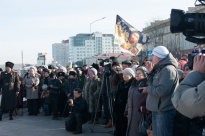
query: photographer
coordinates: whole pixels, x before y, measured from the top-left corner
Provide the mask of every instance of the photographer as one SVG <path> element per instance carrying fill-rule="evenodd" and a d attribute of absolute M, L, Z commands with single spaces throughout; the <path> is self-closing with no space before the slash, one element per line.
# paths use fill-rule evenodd
<path fill-rule="evenodd" d="M 204 110 L 205 101 L 204 96 L 205 98 L 205 90 L 204 92 L 205 84 L 204 78 L 205 74 L 205 54 L 200 53 L 194 58 L 193 71 L 190 72 L 187 76 L 180 84 L 174 94 L 172 98 L 172 102 L 174 106 L 177 110 L 178 111 L 184 115 L 192 119 L 190 123 L 190 125 L 189 134 L 196 135 L 198 135 L 197 136 L 202 134 L 202 131 L 205 125 L 205 117 L 204 119 L 205 113 L 205 108 Z"/>
<path fill-rule="evenodd" d="M 74 134 L 78 134 L 82 133 L 82 124 L 86 123 L 87 121 L 87 110 L 88 112 L 87 104 L 86 100 L 82 97 L 82 90 L 79 88 L 75 88 L 74 91 L 74 99 L 69 99 L 69 106 L 73 107 L 72 108 L 72 111 L 69 119 L 65 122 L 65 126 L 67 131 L 75 131 Z"/>

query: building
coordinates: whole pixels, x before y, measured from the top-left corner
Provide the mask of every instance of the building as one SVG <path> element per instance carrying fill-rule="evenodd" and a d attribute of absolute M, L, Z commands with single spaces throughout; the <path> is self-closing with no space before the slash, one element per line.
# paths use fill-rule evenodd
<path fill-rule="evenodd" d="M 37 63 L 37 67 L 38 66 L 46 65 L 46 54 L 48 53 L 44 52 L 41 52 L 43 53 L 38 53 Z"/>
<path fill-rule="evenodd" d="M 185 53 L 189 53 L 192 49 L 193 50 L 196 45 L 196 44 L 185 40 L 186 37 L 181 33 L 176 33 L 172 34 L 170 31 L 170 19 L 165 19 L 167 20 L 157 20 L 149 24 L 151 25 L 143 29 L 143 33 L 149 36 L 149 38 L 150 38 L 148 42 L 145 46 L 145 50 L 151 50 L 155 47 L 161 45 L 165 46 L 171 51 L 174 56 L 179 57 L 183 54 Z M 205 11 L 205 7 L 203 6 L 201 6 L 197 7 L 189 7 L 187 13 L 198 12 L 203 12 Z"/>
<path fill-rule="evenodd" d="M 84 60 L 86 57 L 90 57 L 98 55 L 102 53 L 120 53 L 120 48 L 116 45 L 114 45 L 114 35 L 110 34 L 103 34 L 99 32 L 94 32 L 96 33 L 88 34 L 78 34 L 75 36 L 69 38 L 70 41 L 68 50 L 69 54 L 69 57 L 72 62 L 76 62 L 83 61 L 84 64 Z"/>
<path fill-rule="evenodd" d="M 85 58 L 94 56 L 98 55 L 102 53 L 120 53 L 120 47 L 116 45 L 114 45 L 114 35 L 110 34 L 103 34 L 99 32 L 94 32 L 96 33 L 89 34 L 85 34 L 81 33 L 76 35 L 76 36 L 69 37 L 69 40 L 63 40 L 62 43 L 56 43 L 52 45 L 52 54 L 53 60 L 52 64 L 67 66 L 69 62 L 74 62 L 81 65 L 84 64 L 85 64 Z"/>
<path fill-rule="evenodd" d="M 69 48 L 68 50 L 69 46 L 69 40 L 64 40 L 60 43 L 56 43 L 52 45 L 52 51 L 53 63 L 56 63 L 56 65 L 61 65 L 65 67 L 67 64 L 69 60 Z"/>

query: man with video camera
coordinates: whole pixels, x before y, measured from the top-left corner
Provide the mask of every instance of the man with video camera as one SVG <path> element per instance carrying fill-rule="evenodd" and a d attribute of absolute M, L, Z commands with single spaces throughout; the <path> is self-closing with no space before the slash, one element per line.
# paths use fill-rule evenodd
<path fill-rule="evenodd" d="M 82 97 L 82 90 L 79 88 L 75 88 L 74 91 L 74 99 L 69 99 L 68 104 L 69 102 L 69 106 L 71 106 L 71 110 L 70 108 L 71 113 L 70 118 L 65 122 L 65 126 L 67 131 L 74 131 L 74 134 L 78 134 L 82 133 L 82 124 L 86 123 L 87 122 L 88 112 L 87 104 L 86 100 Z"/>
<path fill-rule="evenodd" d="M 193 69 L 187 76 L 180 84 L 177 88 L 173 95 L 172 100 L 172 102 L 177 111 L 178 111 L 182 114 L 191 119 L 190 123 L 188 124 L 190 125 L 188 133 L 195 136 L 201 135 L 204 127 L 205 127 L 205 107 L 204 109 L 205 103 L 205 54 L 200 53 L 199 54 L 195 56 L 194 60 Z"/>

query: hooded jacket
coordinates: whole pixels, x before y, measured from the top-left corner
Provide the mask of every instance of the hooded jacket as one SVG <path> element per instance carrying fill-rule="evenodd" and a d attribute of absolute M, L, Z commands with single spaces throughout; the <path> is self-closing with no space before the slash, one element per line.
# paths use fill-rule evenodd
<path fill-rule="evenodd" d="M 178 85 L 178 78 L 177 74 L 178 74 L 176 69 L 178 65 L 177 61 L 176 60 L 172 55 L 170 52 L 169 55 L 156 64 L 151 72 L 148 77 L 148 85 L 146 90 L 147 90 L 148 95 L 147 97 L 146 108 L 151 111 L 158 112 L 168 111 L 174 109 L 171 99 L 172 94 L 175 90 Z"/>

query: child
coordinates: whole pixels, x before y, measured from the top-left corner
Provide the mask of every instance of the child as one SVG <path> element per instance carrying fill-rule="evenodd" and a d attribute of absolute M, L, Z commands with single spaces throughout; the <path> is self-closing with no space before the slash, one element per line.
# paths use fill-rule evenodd
<path fill-rule="evenodd" d="M 45 114 L 43 115 L 48 116 L 51 114 L 50 109 L 50 101 L 49 94 L 49 90 L 47 90 L 48 86 L 45 84 L 43 84 L 42 88 L 41 99 L 43 99 L 44 103 L 44 110 Z"/>

